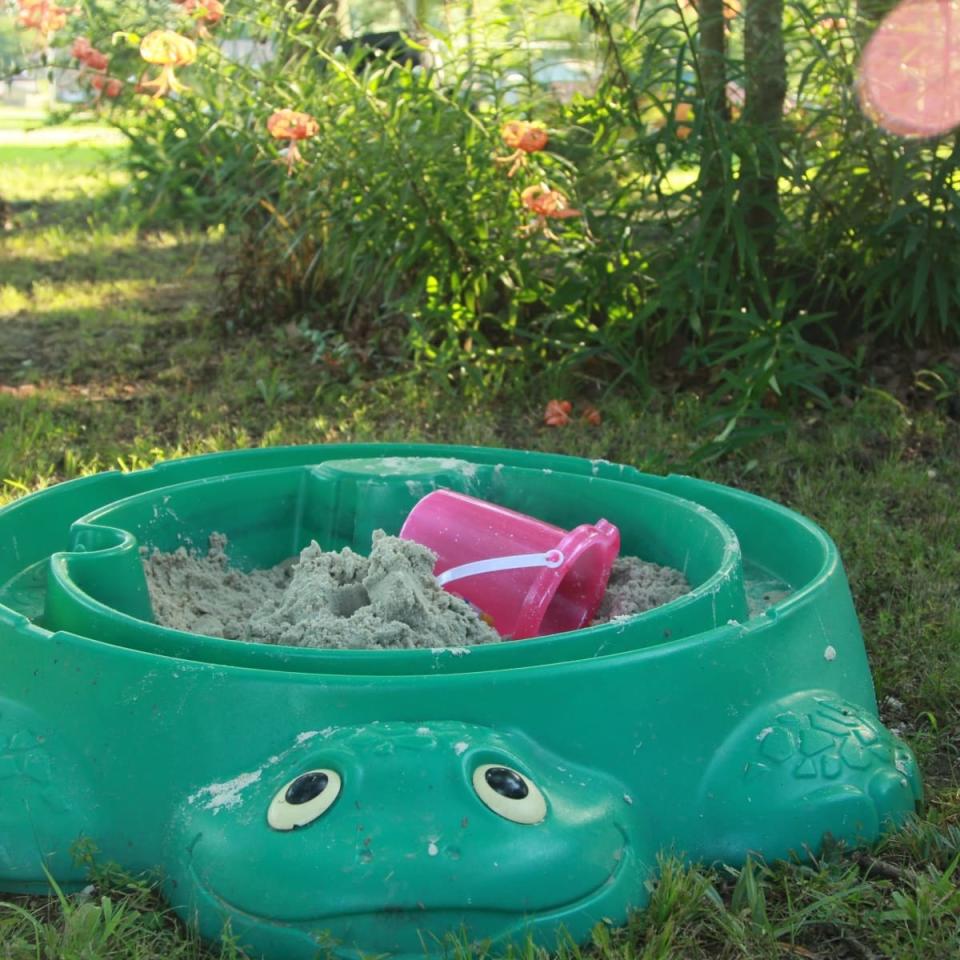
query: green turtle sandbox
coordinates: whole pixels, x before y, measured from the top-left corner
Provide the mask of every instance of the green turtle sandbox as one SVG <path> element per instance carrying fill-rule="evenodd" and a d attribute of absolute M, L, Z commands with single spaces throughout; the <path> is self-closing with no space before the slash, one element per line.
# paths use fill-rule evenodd
<path fill-rule="evenodd" d="M 501 946 L 529 937 L 548 948 L 562 933 L 582 941 L 597 922 L 621 923 L 647 900 L 661 850 L 699 861 L 740 864 L 751 851 L 771 859 L 818 848 L 827 834 L 852 844 L 871 841 L 912 813 L 922 791 L 912 753 L 880 724 L 860 630 L 836 547 L 816 525 L 783 507 L 737 490 L 679 476 L 657 477 L 603 461 L 492 449 L 398 445 L 326 445 L 209 455 L 72 481 L 24 498 L 0 511 L 0 890 L 47 891 L 51 877 L 66 890 L 87 880 L 70 853 L 79 839 L 95 845 L 99 857 L 135 871 L 161 868 L 171 903 L 211 939 L 226 925 L 253 956 L 299 960 L 328 947 L 344 958 L 373 954 L 418 955 L 449 936 Z M 234 562 L 248 569 L 270 567 L 316 540 L 325 548 L 368 550 L 373 529 L 396 533 L 418 498 L 441 487 L 485 498 L 567 529 L 603 517 L 619 526 L 625 553 L 684 570 L 692 592 L 645 614 L 569 633 L 477 647 L 401 650 L 320 650 L 245 643 L 181 633 L 153 623 L 139 547 L 202 546 L 215 530 L 229 536 Z"/>

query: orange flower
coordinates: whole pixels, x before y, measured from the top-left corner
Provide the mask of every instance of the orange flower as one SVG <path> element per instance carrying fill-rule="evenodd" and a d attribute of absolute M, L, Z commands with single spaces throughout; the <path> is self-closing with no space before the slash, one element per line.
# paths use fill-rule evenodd
<path fill-rule="evenodd" d="M 288 175 L 292 175 L 294 165 L 303 159 L 296 142 L 314 137 L 319 131 L 319 123 L 313 116 L 307 113 L 285 108 L 273 113 L 267 122 L 267 128 L 270 134 L 276 139 L 289 141 L 286 153 L 286 163 Z"/>
<path fill-rule="evenodd" d="M 589 424 L 593 426 L 600 426 L 602 422 L 602 416 L 599 410 L 595 407 L 588 404 L 584 409 L 582 415 L 582 419 Z"/>
<path fill-rule="evenodd" d="M 310 114 L 286 108 L 274 112 L 268 120 L 267 125 L 268 130 L 274 138 L 279 139 L 301 140 L 311 138 L 319 132 L 319 125 L 317 120 Z"/>
<path fill-rule="evenodd" d="M 88 39 L 84 37 L 75 38 L 71 47 L 71 53 L 72 57 L 84 63 L 86 58 L 94 49 Z"/>
<path fill-rule="evenodd" d="M 19 0 L 18 26 L 36 30 L 42 37 L 45 42 L 49 35 L 64 27 L 72 11 L 45 0 Z"/>
<path fill-rule="evenodd" d="M 685 122 L 692 119 L 693 109 L 692 105 L 688 103 L 680 103 L 675 107 L 674 114 L 674 119 L 676 123 L 675 133 L 677 138 L 683 140 L 687 139 L 691 134 L 693 130 L 692 126 Z"/>
<path fill-rule="evenodd" d="M 189 16 L 197 22 L 197 35 L 204 38 L 210 38 L 208 26 L 215 26 L 222 18 L 224 14 L 224 7 L 221 0 L 176 0 L 181 6 L 185 14 Z"/>
<path fill-rule="evenodd" d="M 555 427 L 566 426 L 570 421 L 570 414 L 572 410 L 572 405 L 569 401 L 552 399 L 547 404 L 544 413 L 544 424 Z"/>
<path fill-rule="evenodd" d="M 549 141 L 547 132 L 542 123 L 515 120 L 507 122 L 501 129 L 501 135 L 507 147 L 515 152 L 506 157 L 496 157 L 495 162 L 503 164 L 507 163 L 511 164 L 507 176 L 511 177 L 527 163 L 529 154 L 543 150 Z"/>
<path fill-rule="evenodd" d="M 198 13 L 198 18 L 210 24 L 215 24 L 221 20 L 224 13 L 224 8 L 221 0 L 182 0 L 182 6 L 185 12 L 192 15 Z"/>
<path fill-rule="evenodd" d="M 520 230 L 525 236 L 541 230 L 551 239 L 557 239 L 548 227 L 548 219 L 565 219 L 582 215 L 581 211 L 569 207 L 567 199 L 561 192 L 550 189 L 543 183 L 525 188 L 521 194 L 521 201 L 524 206 L 536 215 L 536 219 Z"/>
<path fill-rule="evenodd" d="M 544 183 L 525 188 L 521 195 L 522 204 L 539 216 L 551 218 L 567 218 L 581 215 L 579 211 L 568 207 L 566 198 L 561 192 L 548 189 Z"/>
<path fill-rule="evenodd" d="M 188 65 L 196 61 L 197 49 L 195 43 L 188 38 L 169 30 L 156 30 L 144 37 L 140 45 L 141 56 L 148 63 L 161 66 L 161 71 L 158 77 L 152 80 L 140 82 L 138 89 L 145 91 L 152 91 L 155 98 L 163 97 L 168 91 L 181 92 L 189 89 L 175 77 L 174 68 Z"/>
<path fill-rule="evenodd" d="M 108 68 L 109 62 L 109 58 L 104 54 L 92 47 L 84 59 L 82 57 L 82 62 L 90 69 L 96 71 L 104 71 Z"/>
<path fill-rule="evenodd" d="M 119 91 L 112 93 L 108 92 L 107 87 L 112 91 L 113 87 L 104 83 L 104 77 L 109 65 L 109 58 L 104 54 L 93 47 L 85 37 L 79 37 L 74 40 L 71 49 L 71 53 L 85 68 L 95 72 L 96 76 L 91 80 L 92 86 L 99 91 L 113 97 L 117 96 Z M 119 84 L 119 79 L 114 83 Z"/>
<path fill-rule="evenodd" d="M 92 76 L 90 81 L 92 87 L 98 91 L 97 101 L 104 95 L 112 99 L 118 97 L 122 91 L 123 83 L 121 80 L 115 77 L 108 77 L 102 74 L 97 73 Z"/>
<path fill-rule="evenodd" d="M 548 135 L 543 125 L 539 122 L 517 121 L 509 121 L 501 128 L 501 135 L 508 148 L 530 153 L 536 152 L 544 149 L 548 142 Z"/>
<path fill-rule="evenodd" d="M 674 122 L 674 135 L 679 139 L 684 140 L 688 138 L 693 131 L 692 123 L 694 118 L 694 109 L 692 104 L 685 102 L 675 104 L 672 117 Z M 744 93 L 742 88 L 732 82 L 727 84 L 726 92 L 733 108 L 732 112 L 737 113 L 743 102 Z M 668 118 L 661 113 L 652 124 L 655 129 L 660 130 L 667 126 Z"/>
<path fill-rule="evenodd" d="M 197 53 L 195 42 L 171 30 L 158 30 L 150 33 L 141 41 L 140 52 L 143 59 L 149 63 L 164 66 L 179 67 L 189 65 L 195 61 Z"/>

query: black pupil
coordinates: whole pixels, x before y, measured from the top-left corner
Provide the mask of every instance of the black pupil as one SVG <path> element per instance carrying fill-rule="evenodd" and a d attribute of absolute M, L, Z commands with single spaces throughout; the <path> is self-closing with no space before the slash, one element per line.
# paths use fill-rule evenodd
<path fill-rule="evenodd" d="M 326 773 L 320 772 L 311 772 L 298 777 L 288 788 L 285 795 L 286 802 L 296 805 L 305 803 L 320 795 L 328 785 L 329 779 Z"/>
<path fill-rule="evenodd" d="M 484 773 L 486 782 L 495 792 L 508 799 L 517 800 L 525 798 L 529 792 L 527 785 L 523 778 L 516 772 L 507 768 L 499 767 L 492 767 Z"/>

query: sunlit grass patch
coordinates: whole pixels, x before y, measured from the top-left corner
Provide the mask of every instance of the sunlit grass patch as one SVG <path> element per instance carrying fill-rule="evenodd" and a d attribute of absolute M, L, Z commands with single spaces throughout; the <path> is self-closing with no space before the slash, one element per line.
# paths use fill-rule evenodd
<path fill-rule="evenodd" d="M 25 294 L 9 284 L 0 289 L 0 318 L 29 308 L 34 319 L 41 322 L 49 315 L 66 309 L 76 314 L 79 321 L 98 325 L 104 321 L 113 322 L 116 318 L 109 315 L 111 304 L 135 301 L 148 301 L 152 285 L 147 278 L 98 282 L 59 283 L 54 279 L 40 279 L 30 283 L 30 294 Z M 120 317 L 133 317 L 137 315 L 127 310 L 121 312 Z"/>
<path fill-rule="evenodd" d="M 20 116 L 11 113 L 5 117 L 0 114 L 0 146 L 20 146 L 27 149 L 69 146 L 76 148 L 104 148 L 125 146 L 126 138 L 114 128 L 96 124 L 85 123 L 65 125 L 50 125 L 43 115 L 27 114 Z"/>
<path fill-rule="evenodd" d="M 84 197 L 92 198 L 126 182 L 126 174 L 119 170 L 117 162 L 124 149 L 119 145 L 103 144 L 95 140 L 84 143 L 50 144 L 23 142 L 23 134 L 13 142 L 0 136 L 0 194 L 7 202 L 18 202 L 42 200 L 46 202 Z"/>

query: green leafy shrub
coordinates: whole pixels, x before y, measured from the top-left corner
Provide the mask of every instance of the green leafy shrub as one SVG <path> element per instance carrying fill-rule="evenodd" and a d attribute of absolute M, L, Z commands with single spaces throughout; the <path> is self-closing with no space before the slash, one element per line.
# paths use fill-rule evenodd
<path fill-rule="evenodd" d="M 740 111 L 746 74 L 741 17 L 729 19 L 723 104 L 711 96 L 696 9 L 680 0 L 547 5 L 551 10 L 584 12 L 580 36 L 598 70 L 597 85 L 563 101 L 536 79 L 545 54 L 523 14 L 437 31 L 420 24 L 407 43 L 435 61 L 425 68 L 338 50 L 324 5 L 230 0 L 222 21 L 205 24 L 206 7 L 152 1 L 140 6 L 91 4 L 75 25 L 96 44 L 111 44 L 111 71 L 127 79 L 125 93 L 105 115 L 130 137 L 129 163 L 138 200 L 151 216 L 225 225 L 231 255 L 223 270 L 225 312 L 232 326 L 297 321 L 315 344 L 315 359 L 334 367 L 420 363 L 442 383 L 481 393 L 520 372 L 560 385 L 577 376 L 601 385 L 626 382 L 642 389 L 665 364 L 678 368 L 709 401 L 707 419 L 721 447 L 765 430 L 800 403 L 829 404 L 833 393 L 848 386 L 865 344 L 955 343 L 960 333 L 960 224 L 955 205 L 960 141 L 904 142 L 880 132 L 862 115 L 854 90 L 861 39 L 854 0 L 789 5 L 784 27 L 789 83 L 782 123 L 761 127 Z M 135 95 L 133 78 L 147 70 L 136 52 L 144 34 L 170 28 L 198 38 L 197 62 L 179 68 L 190 91 L 163 99 Z M 511 177 L 502 126 L 513 120 L 537 120 L 549 129 L 547 149 L 530 151 Z M 317 130 L 297 144 L 271 138 L 267 121 L 279 109 L 307 112 Z M 770 168 L 778 170 L 779 198 L 758 230 L 755 182 Z M 560 191 L 562 216 L 538 216 L 535 191 Z M 223 42 L 241 40 L 261 57 L 239 57 Z M 293 145 L 304 155 L 301 163 L 288 162 Z"/>

